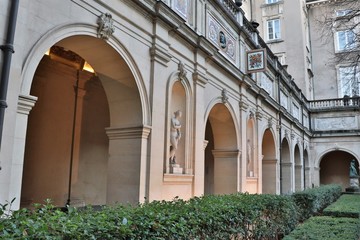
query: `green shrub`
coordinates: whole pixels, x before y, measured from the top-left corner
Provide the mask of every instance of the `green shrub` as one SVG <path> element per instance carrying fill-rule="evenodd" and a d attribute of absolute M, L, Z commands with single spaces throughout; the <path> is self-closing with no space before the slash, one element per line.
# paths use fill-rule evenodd
<path fill-rule="evenodd" d="M 342 189 L 340 185 L 336 185 L 330 184 L 332 185 L 325 185 L 318 187 L 309 189 L 299 192 L 295 192 L 292 196 L 298 208 L 298 211 L 300 215 L 300 221 L 302 221 L 317 213 L 322 210 L 330 204 L 332 203 L 340 197 Z"/>
<path fill-rule="evenodd" d="M 350 217 L 359 218 L 360 216 L 360 195 L 352 194 L 343 194 L 337 201 L 326 208 L 324 209 L 323 214 L 329 216 Z"/>
<path fill-rule="evenodd" d="M 185 201 L 178 199 L 171 201 L 155 201 L 134 207 L 118 205 L 111 207 L 103 207 L 100 211 L 95 211 L 91 208 L 87 208 L 81 211 L 75 208 L 69 208 L 66 214 L 48 203 L 44 205 L 37 205 L 34 211 L 23 209 L 14 212 L 6 218 L 0 219 L 0 239 L 160 239 L 273 239 L 288 233 L 295 227 L 297 220 L 296 206 L 289 196 L 262 195 L 239 194 L 200 197 Z"/>
<path fill-rule="evenodd" d="M 327 240 L 356 240 L 360 238 L 360 220 L 355 218 L 337 218 L 326 216 L 319 216 L 315 217 L 312 217 L 306 221 L 287 236 L 285 236 L 283 240 L 291 240 L 295 239 L 298 240 L 302 239 L 311 240 L 318 240 L 322 239 Z"/>
<path fill-rule="evenodd" d="M 34 210 L 22 209 L 0 219 L 0 239 L 76 239 L 124 239 L 130 232 L 130 228 L 122 222 L 123 218 L 128 215 L 128 209 L 121 206 L 115 208 L 111 207 L 105 207 L 100 211 L 95 211 L 91 208 L 87 208 L 80 211 L 78 209 L 70 207 L 65 213 L 59 209 L 54 207 L 48 200 L 47 203 L 43 205 L 36 204 Z M 3 215 L 6 206 L 4 204 L 1 213 Z"/>

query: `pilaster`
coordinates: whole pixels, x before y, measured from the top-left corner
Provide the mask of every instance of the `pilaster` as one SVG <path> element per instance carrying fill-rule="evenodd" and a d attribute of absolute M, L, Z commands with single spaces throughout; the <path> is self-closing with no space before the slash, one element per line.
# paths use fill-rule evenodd
<path fill-rule="evenodd" d="M 37 97 L 29 95 L 20 95 L 18 98 L 17 114 L 15 126 L 15 133 L 13 153 L 13 158 L 11 162 L 11 168 L 6 168 L 1 171 L 10 171 L 10 184 L 8 197 L 6 195 L 4 200 L 1 196 L 0 200 L 4 202 L 11 200 L 15 198 L 15 200 L 11 206 L 13 210 L 19 209 L 20 205 L 22 180 L 24 160 L 25 146 L 27 128 L 28 120 L 28 116 L 33 107 L 34 107 L 37 100 Z"/>
<path fill-rule="evenodd" d="M 107 192 L 107 203 L 110 204 L 117 202 L 143 202 L 148 196 L 149 187 L 147 179 L 149 174 L 147 169 L 148 159 L 147 153 L 148 137 L 151 131 L 151 127 L 147 126 L 125 126 L 123 127 L 114 127 L 106 128 L 106 132 L 109 138 L 109 152 L 108 169 Z"/>
<path fill-rule="evenodd" d="M 205 135 L 205 128 L 206 122 L 204 122 L 205 111 L 204 102 L 205 87 L 208 82 L 206 75 L 197 71 L 193 72 L 194 90 L 194 105 L 195 103 L 194 112 L 194 156 L 195 162 L 193 163 L 194 175 L 195 175 L 194 182 L 194 187 L 193 192 L 194 196 L 200 196 L 204 194 L 205 164 L 205 158 L 204 160 L 205 153 L 205 149 L 208 142 L 204 137 Z"/>

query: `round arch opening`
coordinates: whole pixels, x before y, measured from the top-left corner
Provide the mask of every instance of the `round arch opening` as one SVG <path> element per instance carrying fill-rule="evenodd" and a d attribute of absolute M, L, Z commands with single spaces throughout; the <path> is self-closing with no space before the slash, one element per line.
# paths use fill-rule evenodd
<path fill-rule="evenodd" d="M 276 151 L 276 147 L 274 138 L 273 134 L 270 129 L 266 129 L 262 140 L 262 152 L 263 156 L 262 163 L 262 193 L 269 194 L 276 194 L 277 192 L 277 166 Z"/>
<path fill-rule="evenodd" d="M 214 194 L 228 194 L 237 192 L 237 173 L 239 152 L 237 149 L 237 142 L 235 125 L 231 114 L 224 104 L 216 104 L 210 112 L 207 122 L 205 132 L 205 140 L 208 142 L 205 150 L 205 180 L 204 193 L 205 195 Z"/>
<path fill-rule="evenodd" d="M 321 159 L 320 162 L 320 184 L 338 184 L 342 186 L 343 190 L 350 186 L 350 164 L 352 160 L 355 160 L 355 167 L 359 173 L 359 163 L 357 159 L 352 154 L 345 151 L 337 150 L 326 153 Z"/>
<path fill-rule="evenodd" d="M 143 120 L 141 99 L 134 77 L 128 65 L 116 50 L 104 41 L 98 38 L 81 35 L 66 38 L 54 44 L 48 52 L 39 63 L 33 78 L 30 94 L 38 98 L 37 102 L 29 115 L 26 140 L 21 197 L 21 207 L 29 207 L 32 203 L 44 201 L 49 198 L 58 206 L 73 205 L 99 205 L 117 202 L 139 202 L 139 196 L 141 140 Z M 129 137 L 127 133 L 129 128 L 135 129 L 139 134 L 139 139 Z"/>

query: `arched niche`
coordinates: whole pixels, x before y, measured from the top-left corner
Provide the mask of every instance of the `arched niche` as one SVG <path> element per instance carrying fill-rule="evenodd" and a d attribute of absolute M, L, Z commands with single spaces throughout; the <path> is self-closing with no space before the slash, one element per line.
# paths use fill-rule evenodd
<path fill-rule="evenodd" d="M 247 177 L 257 177 L 258 172 L 257 169 L 257 156 L 256 152 L 257 152 L 256 146 L 257 142 L 255 127 L 255 121 L 253 117 L 252 117 L 247 121 L 246 138 L 246 169 L 247 169 L 246 173 Z"/>

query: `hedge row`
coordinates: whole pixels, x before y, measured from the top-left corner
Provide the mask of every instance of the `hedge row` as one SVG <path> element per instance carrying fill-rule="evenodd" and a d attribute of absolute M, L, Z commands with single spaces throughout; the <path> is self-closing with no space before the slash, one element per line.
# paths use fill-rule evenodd
<path fill-rule="evenodd" d="M 289 196 L 235 194 L 220 196 L 208 196 L 185 201 L 178 199 L 170 202 L 162 201 L 156 201 L 133 207 L 120 205 L 103 207 L 99 212 L 89 208 L 81 211 L 74 208 L 69 208 L 66 214 L 50 204 L 38 205 L 35 211 L 24 209 L 15 212 L 8 218 L 0 219 L 0 239 L 7 239 L 170 239 L 274 239 L 278 236 L 289 233 L 297 223 L 297 217 L 296 206 Z"/>
<path fill-rule="evenodd" d="M 360 239 L 360 219 L 356 218 L 338 218 L 327 216 L 316 216 L 311 218 L 300 225 L 289 235 L 284 237 L 283 240 L 295 240 L 299 239 L 316 240 L 320 239 L 333 240 L 355 240 Z"/>
<path fill-rule="evenodd" d="M 308 218 L 319 212 L 339 198 L 341 195 L 342 189 L 340 185 L 331 184 L 329 185 L 325 185 L 318 187 L 309 189 L 299 192 L 295 192 L 292 196 L 296 205 L 298 206 L 299 210 L 300 217 L 299 221 L 303 221 Z"/>
<path fill-rule="evenodd" d="M 185 201 L 178 199 L 171 201 L 156 201 L 139 205 L 135 207 L 122 205 L 112 206 L 104 206 L 98 212 L 89 207 L 81 210 L 72 207 L 68 208 L 66 213 L 48 203 L 44 205 L 36 205 L 34 210 L 22 209 L 13 213 L 6 218 L 0 218 L 0 239 L 160 239 L 275 239 L 288 233 L 295 228 L 300 214 L 302 219 L 313 214 L 335 200 L 340 195 L 341 187 L 336 185 L 331 185 L 307 190 L 293 194 L 293 196 L 236 194 L 231 195 L 198 197 Z M 0 216 L 5 214 L 6 205 L 0 211 Z"/>
<path fill-rule="evenodd" d="M 343 194 L 337 201 L 326 208 L 324 209 L 323 214 L 329 216 L 343 217 L 347 217 L 360 218 L 360 195 L 354 194 Z"/>

